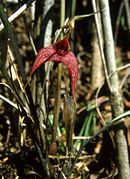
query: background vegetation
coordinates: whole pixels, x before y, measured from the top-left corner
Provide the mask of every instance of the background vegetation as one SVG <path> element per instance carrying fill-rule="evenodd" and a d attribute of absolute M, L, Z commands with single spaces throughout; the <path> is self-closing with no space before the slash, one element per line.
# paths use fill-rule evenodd
<path fill-rule="evenodd" d="M 130 176 L 129 166 L 130 134 L 130 113 L 129 109 L 130 105 L 130 70 L 129 72 L 130 64 L 130 9 L 128 0 L 41 0 L 24 0 L 12 1 L 0 0 L 0 17 L 1 21 L 0 28 L 0 175 L 2 179 L 45 178 L 88 178 L 92 179 L 105 178 L 115 178 L 128 179 Z M 31 71 L 38 52 L 41 48 L 55 45 L 57 41 L 64 39 L 67 35 L 70 44 L 67 44 L 67 54 L 69 48 L 77 58 L 78 66 L 78 77 L 77 86 L 74 96 L 71 89 L 72 85 L 67 66 L 61 63 L 49 62 L 42 64 L 31 76 Z M 66 44 L 56 47 L 65 51 Z"/>

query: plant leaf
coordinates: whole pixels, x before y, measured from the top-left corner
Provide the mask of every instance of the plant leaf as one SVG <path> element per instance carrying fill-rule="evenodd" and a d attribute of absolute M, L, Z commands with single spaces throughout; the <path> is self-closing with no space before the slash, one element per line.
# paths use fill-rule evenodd
<path fill-rule="evenodd" d="M 74 97 L 77 83 L 78 77 L 78 65 L 77 60 L 73 53 L 69 50 L 69 43 L 68 38 L 64 38 L 64 39 L 52 45 L 45 48 L 42 48 L 37 55 L 37 56 L 31 71 L 31 75 L 33 74 L 36 69 L 40 67 L 43 63 L 48 61 L 52 61 L 60 63 L 61 62 L 65 64 L 69 72 L 70 76 L 72 92 L 73 97 Z"/>

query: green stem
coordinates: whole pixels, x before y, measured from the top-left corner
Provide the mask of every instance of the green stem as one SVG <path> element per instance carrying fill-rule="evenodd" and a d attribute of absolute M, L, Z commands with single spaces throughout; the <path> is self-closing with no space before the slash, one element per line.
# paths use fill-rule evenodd
<path fill-rule="evenodd" d="M 126 11 L 126 15 L 128 27 L 129 32 L 130 30 L 130 10 L 129 1 L 128 0 L 124 0 L 125 7 Z"/>
<path fill-rule="evenodd" d="M 60 0 L 60 27 L 62 27 L 64 25 L 64 21 L 65 21 L 65 0 Z M 62 36 L 62 35 L 61 36 Z M 62 38 L 62 37 L 61 37 Z"/>
<path fill-rule="evenodd" d="M 54 113 L 54 118 L 53 127 L 52 140 L 52 144 L 56 142 L 56 137 L 58 122 L 60 109 L 61 93 L 61 76 L 62 66 L 60 63 L 58 66 L 58 74 L 57 85 L 56 96 L 55 100 Z M 61 0 L 60 3 L 60 26 L 61 28 L 64 24 L 65 18 L 65 0 Z M 64 37 L 63 36 L 63 34 L 61 34 L 60 38 Z"/>

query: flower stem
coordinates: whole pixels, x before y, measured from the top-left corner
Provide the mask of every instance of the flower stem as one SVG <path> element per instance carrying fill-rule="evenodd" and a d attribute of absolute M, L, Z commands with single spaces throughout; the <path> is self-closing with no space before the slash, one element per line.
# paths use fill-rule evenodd
<path fill-rule="evenodd" d="M 62 64 L 59 64 L 58 67 L 58 75 L 57 84 L 56 95 L 55 100 L 54 113 L 54 117 L 53 128 L 52 139 L 52 143 L 53 145 L 56 141 L 57 130 L 59 115 L 60 109 L 61 93 L 61 78 Z M 65 18 L 65 0 L 60 0 L 60 26 L 61 28 L 64 24 Z M 61 40 L 63 38 L 63 34 L 61 34 L 60 36 Z"/>

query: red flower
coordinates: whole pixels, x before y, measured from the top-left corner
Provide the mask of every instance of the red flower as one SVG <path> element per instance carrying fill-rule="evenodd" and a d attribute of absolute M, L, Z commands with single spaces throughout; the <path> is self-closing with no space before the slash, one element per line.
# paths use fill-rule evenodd
<path fill-rule="evenodd" d="M 63 62 L 66 66 L 69 72 L 70 76 L 72 89 L 72 93 L 73 97 L 75 96 L 75 92 L 78 78 L 78 65 L 77 60 L 73 53 L 69 50 L 69 43 L 68 38 L 64 38 L 64 39 L 52 45 L 45 48 L 42 48 L 37 55 L 37 56 L 31 71 L 31 75 L 33 74 L 35 70 L 41 66 L 44 62 L 50 61 L 59 62 Z"/>

